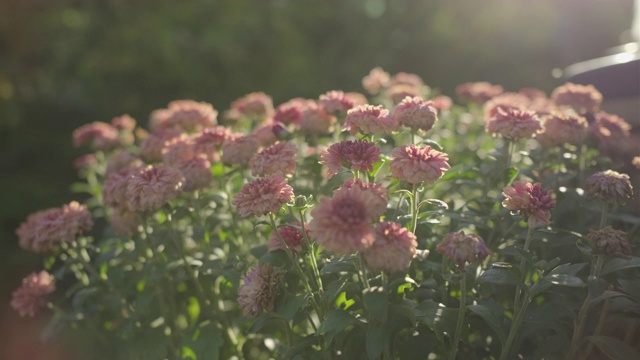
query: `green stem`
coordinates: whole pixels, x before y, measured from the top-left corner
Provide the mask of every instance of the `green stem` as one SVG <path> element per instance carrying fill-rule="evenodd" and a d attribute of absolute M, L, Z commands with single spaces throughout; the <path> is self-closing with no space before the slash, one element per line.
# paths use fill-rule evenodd
<path fill-rule="evenodd" d="M 304 214 L 301 208 L 299 212 L 300 217 L 301 231 L 307 247 L 309 249 L 309 253 L 311 262 L 312 269 L 318 289 L 321 294 L 323 293 L 323 286 L 317 263 L 315 252 L 315 248 L 308 235 L 305 229 L 305 221 Z"/>
<path fill-rule="evenodd" d="M 466 284 L 466 273 L 463 268 L 461 272 L 460 286 L 461 296 L 458 316 L 455 333 L 453 338 L 452 347 L 449 358 L 451 360 L 455 360 L 464 322 L 466 307 L 466 297 L 467 293 Z"/>
<path fill-rule="evenodd" d="M 411 232 L 415 234 L 417 228 L 418 216 L 418 193 L 417 189 L 419 184 L 413 184 L 412 186 L 411 197 L 411 207 L 412 217 L 411 224 L 410 228 Z"/>
<path fill-rule="evenodd" d="M 368 289 L 371 287 L 368 278 L 367 274 L 365 261 L 363 256 L 361 252 L 358 255 L 357 265 L 359 270 L 358 271 L 362 281 L 364 289 Z"/>
<path fill-rule="evenodd" d="M 607 220 L 609 209 L 609 204 L 605 201 L 603 201 L 603 206 L 602 208 L 600 221 L 599 225 L 599 229 L 603 229 L 606 225 L 607 224 Z"/>
<path fill-rule="evenodd" d="M 608 298 L 604 300 L 604 304 L 602 309 L 595 329 L 594 328 L 593 336 L 598 336 L 601 332 L 604 325 L 604 321 L 607 315 L 610 305 L 610 298 Z M 584 358 L 588 360 L 590 353 L 593 349 L 594 343 L 592 342 L 591 341 L 587 347 Z"/>
<path fill-rule="evenodd" d="M 585 326 L 585 322 L 588 310 L 591 305 L 592 298 L 590 293 L 588 293 L 584 301 L 578 314 L 578 317 L 575 323 L 574 330 L 570 347 L 567 359 L 574 359 L 578 352 L 578 348 L 582 335 Z M 595 266 L 592 267 L 592 271 L 589 277 L 589 281 L 597 281 L 604 261 L 604 257 L 598 254 Z"/>
<path fill-rule="evenodd" d="M 505 164 L 506 162 L 506 166 L 505 170 L 510 168 L 511 167 L 512 159 L 513 152 L 515 148 L 515 142 L 510 139 L 505 139 L 505 146 L 507 150 L 506 159 Z"/>

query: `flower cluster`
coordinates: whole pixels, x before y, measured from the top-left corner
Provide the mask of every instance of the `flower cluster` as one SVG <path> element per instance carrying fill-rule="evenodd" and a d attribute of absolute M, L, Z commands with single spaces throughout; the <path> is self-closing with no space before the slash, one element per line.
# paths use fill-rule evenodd
<path fill-rule="evenodd" d="M 45 296 L 55 291 L 54 277 L 44 270 L 39 273 L 33 273 L 23 279 L 21 287 L 14 291 L 12 297 L 11 306 L 22 316 L 28 316 L 33 317 L 45 304 Z"/>
<path fill-rule="evenodd" d="M 515 181 L 512 186 L 508 186 L 503 189 L 503 195 L 505 198 L 502 203 L 504 207 L 512 211 L 518 211 L 524 218 L 527 222 L 529 227 L 533 228 L 550 224 L 551 217 L 550 210 L 554 208 L 556 204 L 553 198 L 553 191 L 549 189 L 544 189 L 540 183 L 533 184 L 528 182 Z"/>

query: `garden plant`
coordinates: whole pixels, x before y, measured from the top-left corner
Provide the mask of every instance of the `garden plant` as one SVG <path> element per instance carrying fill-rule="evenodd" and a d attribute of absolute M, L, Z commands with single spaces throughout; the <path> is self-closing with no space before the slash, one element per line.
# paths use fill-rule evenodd
<path fill-rule="evenodd" d="M 548 95 L 531 87 L 508 93 L 500 86 L 482 82 L 461 84 L 456 90 L 457 103 L 427 86 L 417 74 L 390 74 L 377 67 L 362 79 L 367 95 L 332 90 L 314 99 L 294 98 L 274 108 L 271 97 L 258 91 L 239 98 L 222 115 L 208 103 L 181 99 L 152 112 L 145 127 L 126 115 L 80 127 L 72 133 L 75 145 L 92 149 L 75 163 L 82 181 L 73 185 L 82 200 L 31 214 L 16 231 L 20 246 L 43 256 L 43 269 L 26 276 L 21 287 L 14 292 L 11 304 L 23 317 L 46 311 L 52 317 L 41 338 L 51 342 L 59 332 L 73 333 L 88 342 L 96 359 L 518 359 L 639 359 L 640 259 L 634 244 L 640 236 L 640 221 L 629 174 L 640 171 L 640 148 L 626 120 L 600 110 L 602 95 L 592 86 L 564 84 Z"/>

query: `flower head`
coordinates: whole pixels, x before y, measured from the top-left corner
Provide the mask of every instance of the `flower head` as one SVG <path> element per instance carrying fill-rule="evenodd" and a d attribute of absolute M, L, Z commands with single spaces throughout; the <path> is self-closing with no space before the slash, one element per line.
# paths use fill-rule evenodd
<path fill-rule="evenodd" d="M 22 317 L 27 316 L 33 317 L 39 310 L 45 306 L 45 301 L 44 297 L 55 290 L 54 277 L 44 270 L 39 273 L 32 273 L 23 279 L 21 287 L 14 291 L 12 297 L 11 305 Z"/>
<path fill-rule="evenodd" d="M 375 239 L 372 245 L 363 251 L 364 257 L 370 269 L 374 271 L 383 271 L 387 273 L 393 273 L 402 271 L 408 268 L 412 260 L 416 255 L 416 251 L 417 245 L 416 236 L 398 223 L 382 221 L 375 227 Z"/>
<path fill-rule="evenodd" d="M 389 113 L 383 106 L 364 105 L 355 107 L 347 112 L 344 128 L 350 130 L 351 135 L 355 135 L 359 132 L 363 134 L 371 134 L 390 133 L 398 126 Z"/>
<path fill-rule="evenodd" d="M 633 251 L 627 235 L 625 232 L 613 229 L 610 225 L 603 229 L 597 230 L 589 230 L 587 236 L 587 240 L 598 254 L 609 255 L 632 255 Z"/>
<path fill-rule="evenodd" d="M 84 231 L 90 231 L 93 225 L 91 214 L 88 210 L 86 205 L 81 205 L 74 201 L 59 208 L 52 208 L 40 211 L 29 215 L 26 221 L 22 223 L 16 231 L 19 239 L 19 243 L 22 248 L 38 252 L 49 252 L 56 248 L 60 243 L 68 243 L 74 241 L 76 237 Z"/>
<path fill-rule="evenodd" d="M 495 115 L 488 120 L 485 127 L 485 130 L 490 133 L 496 135 L 500 135 L 505 138 L 515 140 L 525 138 L 531 138 L 538 132 L 542 130 L 542 124 L 535 112 L 520 110 L 513 108 L 505 108 L 499 107 L 496 111 Z"/>
<path fill-rule="evenodd" d="M 128 182 L 126 195 L 131 209 L 140 212 L 157 210 L 169 201 L 175 198 L 184 186 L 185 180 L 180 171 L 172 167 L 161 164 L 156 166 L 150 166 L 134 175 Z"/>
<path fill-rule="evenodd" d="M 447 96 L 441 95 L 439 96 L 434 97 L 436 98 L 431 99 L 432 105 L 436 110 L 441 112 L 444 111 L 448 110 L 452 107 L 453 103 L 452 99 Z"/>
<path fill-rule="evenodd" d="M 139 158 L 130 152 L 126 150 L 120 150 L 108 157 L 105 175 L 108 176 L 121 170 L 126 169 L 133 169 L 138 168 L 144 165 L 143 161 Z"/>
<path fill-rule="evenodd" d="M 567 107 L 573 110 L 579 114 L 592 113 L 597 112 L 603 99 L 602 94 L 592 85 L 580 85 L 571 83 L 567 83 L 553 90 L 551 97 L 555 104 L 560 107 Z"/>
<path fill-rule="evenodd" d="M 585 189 L 588 196 L 598 198 L 605 202 L 622 202 L 633 197 L 633 188 L 631 184 L 629 175 L 623 173 L 619 173 L 612 170 L 608 170 L 596 173 L 595 173 L 588 177 L 585 185 Z"/>
<path fill-rule="evenodd" d="M 391 173 L 395 177 L 413 184 L 418 184 L 424 182 L 431 183 L 443 176 L 444 172 L 450 169 L 448 162 L 448 154 L 434 150 L 429 146 L 419 147 L 412 145 L 395 148 L 390 154 L 393 158 L 390 162 Z"/>
<path fill-rule="evenodd" d="M 279 142 L 265 149 L 253 156 L 249 163 L 253 176 L 266 176 L 271 175 L 277 172 L 281 172 L 286 175 L 295 173 L 297 157 L 297 148 L 290 142 Z"/>
<path fill-rule="evenodd" d="M 363 197 L 362 198 L 371 216 L 372 220 L 376 220 L 383 215 L 386 210 L 388 203 L 388 194 L 386 189 L 381 184 L 375 183 L 365 183 L 361 180 L 352 178 L 345 181 L 342 186 L 334 191 L 334 196 L 339 193 L 345 191 L 351 191 L 350 189 L 356 187 L 362 190 Z"/>
<path fill-rule="evenodd" d="M 246 165 L 258 150 L 259 146 L 259 141 L 255 136 L 249 135 L 247 136 L 230 136 L 222 146 L 222 162 L 226 164 L 233 164 Z"/>
<path fill-rule="evenodd" d="M 374 67 L 367 76 L 363 77 L 362 82 L 363 87 L 369 94 L 374 95 L 379 93 L 381 88 L 386 87 L 390 79 L 390 75 L 381 68 L 379 67 Z"/>
<path fill-rule="evenodd" d="M 140 146 L 140 155 L 146 162 L 152 162 L 161 160 L 165 144 L 172 139 L 181 136 L 181 131 L 177 129 L 172 129 L 170 128 L 161 130 L 151 133 L 148 137 L 144 139 Z"/>
<path fill-rule="evenodd" d="M 549 189 L 544 189 L 540 183 L 531 184 L 527 182 L 515 181 L 512 186 L 508 186 L 503 189 L 503 193 L 505 200 L 501 203 L 504 207 L 512 211 L 518 211 L 528 223 L 528 226 L 532 228 L 544 225 L 549 225 L 551 216 L 550 210 L 554 208 L 556 204 L 552 197 L 553 191 Z"/>
<path fill-rule="evenodd" d="M 198 156 L 189 160 L 183 161 L 177 164 L 177 168 L 181 173 L 185 180 L 182 190 L 185 191 L 191 191 L 208 187 L 212 183 L 213 177 L 211 171 L 211 163 L 204 156 Z"/>
<path fill-rule="evenodd" d="M 213 163 L 220 160 L 220 155 L 219 153 L 222 145 L 230 135 L 230 130 L 222 126 L 217 126 L 205 129 L 194 137 L 193 141 L 196 154 L 205 156 L 207 160 Z"/>
<path fill-rule="evenodd" d="M 565 144 L 579 145 L 582 144 L 586 137 L 588 124 L 585 118 L 579 116 L 554 113 L 542 117 L 544 127 L 544 131 L 536 135 L 535 139 L 543 146 L 546 147 L 561 146 Z"/>
<path fill-rule="evenodd" d="M 302 226 L 299 222 L 291 224 L 295 226 L 288 225 L 282 226 L 278 228 L 278 232 L 283 239 L 287 247 L 297 252 L 302 252 L 303 250 L 304 235 L 301 230 Z M 269 251 L 273 251 L 281 249 L 281 243 L 279 238 L 276 232 L 272 231 L 268 244 Z M 307 223 L 304 224 L 304 229 L 307 234 L 309 234 L 309 228 Z"/>
<path fill-rule="evenodd" d="M 394 104 L 400 103 L 404 98 L 409 97 L 417 97 L 422 96 L 421 88 L 413 85 L 405 84 L 396 84 L 391 86 L 387 89 L 385 94 L 387 98 L 391 99 Z"/>
<path fill-rule="evenodd" d="M 640 169 L 640 156 L 635 156 L 632 160 L 632 165 L 638 169 Z"/>
<path fill-rule="evenodd" d="M 204 102 L 198 102 L 191 100 L 177 100 L 169 103 L 168 108 L 154 111 L 151 116 L 150 123 L 150 127 L 152 131 L 169 128 L 173 128 L 182 129 L 188 131 L 198 131 L 208 127 L 216 126 L 217 122 L 218 111 L 214 109 L 211 104 Z"/>
<path fill-rule="evenodd" d="M 504 90 L 502 86 L 498 85 L 493 85 L 487 82 L 469 82 L 467 83 L 461 84 L 456 87 L 455 91 L 458 97 L 463 100 L 468 101 L 474 102 L 479 104 L 483 104 L 493 98 L 503 93 Z"/>
<path fill-rule="evenodd" d="M 273 121 L 273 119 L 267 119 L 255 128 L 253 130 L 250 134 L 258 140 L 259 145 L 264 146 L 268 146 L 276 142 L 278 138 L 273 128 L 284 124 L 277 122 Z"/>
<path fill-rule="evenodd" d="M 322 108 L 316 107 L 310 107 L 302 112 L 299 121 L 300 131 L 305 134 L 314 135 L 325 135 L 331 133 L 334 125 L 337 121 L 336 117 L 326 112 Z"/>
<path fill-rule="evenodd" d="M 344 91 L 338 91 L 334 90 L 326 93 L 320 96 L 318 102 L 319 106 L 324 109 L 326 113 L 333 114 L 346 114 L 348 110 L 354 107 L 353 102 L 346 97 Z"/>
<path fill-rule="evenodd" d="M 231 107 L 238 110 L 240 114 L 245 116 L 265 118 L 273 112 L 273 105 L 272 98 L 263 92 L 253 92 L 242 97 L 234 101 L 231 105 Z"/>
<path fill-rule="evenodd" d="M 137 213 L 127 208 L 118 208 L 113 211 L 109 220 L 111 225 L 118 236 L 132 236 L 136 231 L 141 223 L 140 215 Z"/>
<path fill-rule="evenodd" d="M 417 89 L 419 89 L 423 86 L 424 82 L 420 76 L 416 74 L 403 72 L 399 72 L 392 76 L 389 82 L 390 86 L 399 85 L 406 85 L 411 86 Z"/>
<path fill-rule="evenodd" d="M 358 171 L 373 171 L 373 164 L 380 161 L 381 149 L 373 143 L 365 140 L 357 140 L 353 141 L 349 140 L 333 144 L 325 151 L 321 152 L 321 163 L 328 167 L 328 175 L 330 179 L 339 172 L 341 167 L 343 167 Z"/>
<path fill-rule="evenodd" d="M 128 208 L 127 188 L 130 179 L 136 174 L 140 172 L 143 168 L 139 168 L 135 169 L 124 169 L 116 173 L 110 175 L 105 181 L 102 188 L 102 192 L 103 204 L 110 207 L 119 209 Z"/>
<path fill-rule="evenodd" d="M 123 115 L 116 117 L 112 118 L 111 123 L 115 127 L 120 130 L 131 131 L 135 129 L 136 125 L 136 121 L 131 116 L 127 114 L 123 114 Z"/>
<path fill-rule="evenodd" d="M 244 316 L 251 317 L 257 317 L 264 313 L 274 312 L 274 303 L 277 290 L 277 285 L 282 272 L 267 263 L 258 265 L 249 271 L 244 280 L 244 284 L 238 289 L 238 302 Z"/>
<path fill-rule="evenodd" d="M 445 256 L 461 270 L 467 263 L 475 263 L 483 261 L 488 255 L 489 251 L 481 237 L 474 234 L 465 234 L 463 230 L 459 232 L 452 232 L 446 235 L 440 243 L 436 247 L 437 252 Z"/>
<path fill-rule="evenodd" d="M 260 216 L 276 212 L 285 204 L 291 201 L 294 195 L 292 187 L 288 183 L 286 178 L 279 172 L 266 177 L 258 178 L 244 185 L 239 193 L 234 196 L 232 203 L 236 207 L 239 214 L 244 217 L 251 215 Z"/>
<path fill-rule="evenodd" d="M 408 127 L 415 131 L 419 129 L 425 131 L 427 131 L 431 129 L 437 120 L 437 111 L 432 101 L 426 101 L 419 97 L 407 97 L 396 106 L 393 115 L 397 123 L 403 126 Z"/>
<path fill-rule="evenodd" d="M 296 124 L 300 123 L 301 117 L 303 112 L 309 109 L 318 108 L 318 107 L 315 101 L 302 98 L 295 98 L 279 105 L 276 109 L 273 118 L 274 121 L 282 123 L 286 125 L 291 124 Z"/>
<path fill-rule="evenodd" d="M 109 150 L 119 145 L 119 133 L 117 128 L 110 124 L 102 122 L 94 122 L 92 123 L 86 124 L 74 130 L 73 134 L 74 146 L 79 147 L 89 143 L 94 150 Z"/>

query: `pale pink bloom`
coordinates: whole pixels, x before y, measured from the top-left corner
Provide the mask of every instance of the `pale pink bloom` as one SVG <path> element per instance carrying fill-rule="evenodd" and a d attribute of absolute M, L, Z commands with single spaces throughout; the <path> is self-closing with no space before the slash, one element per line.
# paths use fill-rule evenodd
<path fill-rule="evenodd" d="M 167 142 L 181 135 L 181 131 L 177 129 L 172 129 L 170 128 L 161 130 L 151 133 L 148 137 L 144 139 L 140 146 L 140 154 L 141 158 L 148 162 L 160 161 L 162 158 L 163 151 Z"/>
<path fill-rule="evenodd" d="M 371 134 L 391 133 L 397 126 L 397 125 L 393 118 L 389 115 L 389 111 L 382 106 L 364 105 L 353 108 L 347 112 L 344 128 L 350 130 L 351 135 L 355 135 L 359 132 L 366 135 Z"/>
<path fill-rule="evenodd" d="M 386 87 L 390 79 L 390 75 L 381 68 L 377 67 L 371 70 L 369 74 L 362 79 L 362 86 L 369 94 L 374 95 L 378 94 L 380 91 L 380 89 Z"/>
<path fill-rule="evenodd" d="M 318 108 L 317 104 L 314 100 L 310 100 L 302 98 L 294 98 L 278 106 L 275 111 L 273 118 L 274 121 L 282 123 L 286 125 L 291 124 L 296 124 L 300 123 L 301 117 L 303 112 L 309 109 Z"/>
<path fill-rule="evenodd" d="M 441 95 L 435 97 L 431 100 L 433 104 L 432 106 L 436 108 L 436 110 L 440 112 L 448 110 L 452 107 L 453 103 L 452 99 L 447 96 Z"/>
<path fill-rule="evenodd" d="M 268 119 L 253 130 L 251 134 L 259 141 L 260 145 L 265 146 L 269 146 L 277 141 L 277 137 L 274 131 L 274 126 L 282 123 L 275 123 L 272 119 Z"/>
<path fill-rule="evenodd" d="M 595 121 L 593 125 L 600 127 L 605 128 L 609 131 L 611 136 L 618 137 L 625 137 L 630 135 L 631 125 L 622 118 L 616 115 L 607 113 L 603 111 L 599 111 L 595 116 Z"/>
<path fill-rule="evenodd" d="M 292 224 L 295 226 L 286 225 L 278 228 L 278 232 L 283 239 L 288 248 L 296 252 L 303 252 L 304 235 L 301 230 L 302 226 L 299 222 Z M 276 232 L 272 231 L 268 244 L 269 251 L 275 251 L 281 249 L 281 243 L 279 238 Z M 304 224 L 304 229 L 309 237 L 309 228 L 307 223 Z"/>
<path fill-rule="evenodd" d="M 408 127 L 415 131 L 419 129 L 425 131 L 429 131 L 434 125 L 437 120 L 437 111 L 432 101 L 426 101 L 419 97 L 407 97 L 396 106 L 393 115 L 396 123 L 403 126 Z"/>
<path fill-rule="evenodd" d="M 230 109 L 224 111 L 222 115 L 222 119 L 225 124 L 234 124 L 238 122 L 243 116 L 238 109 L 234 108 L 230 108 Z"/>
<path fill-rule="evenodd" d="M 277 212 L 285 204 L 291 201 L 294 197 L 293 188 L 288 183 L 286 178 L 280 172 L 266 177 L 258 178 L 244 185 L 239 193 L 234 196 L 232 203 L 236 208 L 237 212 L 243 217 L 247 217 L 251 215 L 260 216 Z"/>
<path fill-rule="evenodd" d="M 515 181 L 512 186 L 508 186 L 503 189 L 503 195 L 505 198 L 502 203 L 504 207 L 512 211 L 518 211 L 528 223 L 528 226 L 532 228 L 549 224 L 551 217 L 550 210 L 554 208 L 556 204 L 552 197 L 554 192 L 550 189 L 544 189 L 540 183 L 533 184 L 528 182 Z"/>
<path fill-rule="evenodd" d="M 390 274 L 406 270 L 409 266 L 412 260 L 416 255 L 417 242 L 414 234 L 398 223 L 382 221 L 375 227 L 375 239 L 372 245 L 363 251 L 363 255 L 370 269 L 374 271 L 383 271 Z"/>
<path fill-rule="evenodd" d="M 181 173 L 176 169 L 167 165 L 160 164 L 156 166 L 150 166 L 134 175 L 128 182 L 126 195 L 131 209 L 140 212 L 157 210 L 169 201 L 174 199 L 184 186 L 185 180 Z"/>
<path fill-rule="evenodd" d="M 212 183 L 213 177 L 211 170 L 211 163 L 204 156 L 198 156 L 189 160 L 178 163 L 176 168 L 183 174 L 185 181 L 182 191 L 191 191 L 208 187 Z"/>
<path fill-rule="evenodd" d="M 394 75 L 390 78 L 389 84 L 390 86 L 399 85 L 408 85 L 418 89 L 422 87 L 424 83 L 422 79 L 419 75 L 410 73 L 403 72 L 399 72 Z"/>
<path fill-rule="evenodd" d="M 519 93 L 507 92 L 494 97 L 484 103 L 483 106 L 484 119 L 487 121 L 497 115 L 499 108 L 505 112 L 511 110 L 529 110 L 528 107 L 530 99 L 524 95 Z"/>
<path fill-rule="evenodd" d="M 235 100 L 231 105 L 231 107 L 238 110 L 241 115 L 252 117 L 265 118 L 273 112 L 273 103 L 271 97 L 262 92 L 253 92 Z"/>
<path fill-rule="evenodd" d="M 244 165 L 248 164 L 251 158 L 257 153 L 259 146 L 259 140 L 253 135 L 243 136 L 231 135 L 225 142 L 222 147 L 222 155 L 221 159 L 224 164 L 235 164 Z"/>
<path fill-rule="evenodd" d="M 450 169 L 448 162 L 448 154 L 434 150 L 429 146 L 420 146 L 410 145 L 394 148 L 390 154 L 393 158 L 390 162 L 390 166 L 393 177 L 406 181 L 413 184 L 425 183 L 431 183 L 443 176 L 444 172 Z"/>
<path fill-rule="evenodd" d="M 169 103 L 167 109 L 160 109 L 153 112 L 150 119 L 150 129 L 154 132 L 162 129 L 171 128 L 176 128 L 188 131 L 198 131 L 208 127 L 216 126 L 218 113 L 211 104 L 204 102 L 198 102 L 191 100 L 177 100 Z"/>
<path fill-rule="evenodd" d="M 258 317 L 264 313 L 269 313 L 274 311 L 275 301 L 279 279 L 283 273 L 266 262 L 265 264 L 259 264 L 248 272 L 243 283 L 238 290 L 238 303 L 244 316 L 251 317 Z"/>
<path fill-rule="evenodd" d="M 353 102 L 348 99 L 343 91 L 338 91 L 334 90 L 326 93 L 320 96 L 318 102 L 319 106 L 324 109 L 326 113 L 333 114 L 337 114 L 344 115 L 349 110 L 354 107 Z"/>
<path fill-rule="evenodd" d="M 515 109 L 513 108 L 498 108 L 495 115 L 488 120 L 485 126 L 485 130 L 490 133 L 496 135 L 500 135 L 505 138 L 512 140 L 531 138 L 540 131 L 542 130 L 542 124 L 538 116 L 534 112 Z"/>
<path fill-rule="evenodd" d="M 117 128 L 110 124 L 102 122 L 94 122 L 81 126 L 73 131 L 74 146 L 79 147 L 88 144 L 95 150 L 109 150 L 119 145 L 119 133 Z"/>
<path fill-rule="evenodd" d="M 618 116 L 601 111 L 595 114 L 595 120 L 590 123 L 588 131 L 590 139 L 595 141 L 599 150 L 604 153 L 613 158 L 620 156 L 624 158 L 637 154 L 640 149 L 638 143 L 638 139 L 631 136 L 631 125 Z"/>
<path fill-rule="evenodd" d="M 385 94 L 388 98 L 392 100 L 394 104 L 397 104 L 405 98 L 408 97 L 418 97 L 422 96 L 421 89 L 422 88 L 407 84 L 397 84 L 393 85 L 387 89 Z"/>
<path fill-rule="evenodd" d="M 144 162 L 136 156 L 130 152 L 126 150 L 121 150 L 108 157 L 106 167 L 105 177 L 124 169 L 133 169 L 138 168 L 144 165 Z"/>
<path fill-rule="evenodd" d="M 132 236 L 137 230 L 141 223 L 139 214 L 127 208 L 118 208 L 113 211 L 109 220 L 111 225 L 113 228 L 116 235 L 121 236 Z"/>
<path fill-rule="evenodd" d="M 493 98 L 503 93 L 504 90 L 502 86 L 498 85 L 493 85 L 487 82 L 470 82 L 461 84 L 456 87 L 455 91 L 458 97 L 463 100 L 473 102 L 480 104 L 483 104 Z"/>
<path fill-rule="evenodd" d="M 310 107 L 302 112 L 299 122 L 300 130 L 303 134 L 316 135 L 324 135 L 329 134 L 333 131 L 333 127 L 337 120 L 336 117 L 326 112 L 321 108 L 317 107 Z"/>
<path fill-rule="evenodd" d="M 358 92 L 348 92 L 344 94 L 345 98 L 350 101 L 353 105 L 353 107 L 358 106 L 365 105 L 369 104 L 369 103 L 366 97 L 362 94 Z"/>
<path fill-rule="evenodd" d="M 386 210 L 388 203 L 388 196 L 387 191 L 381 184 L 375 183 L 365 183 L 361 180 L 352 178 L 345 181 L 342 186 L 334 191 L 334 196 L 341 192 L 350 192 L 352 188 L 356 187 L 363 191 L 361 198 L 365 203 L 368 210 L 371 216 L 372 220 L 377 220 L 383 215 Z"/>
<path fill-rule="evenodd" d="M 542 146 L 546 147 L 561 146 L 565 144 L 579 145 L 583 143 L 586 137 L 588 124 L 586 119 L 580 116 L 574 115 L 565 115 L 557 113 L 542 116 L 544 131 L 538 134 L 535 138 Z"/>
<path fill-rule="evenodd" d="M 539 89 L 531 87 L 524 87 L 526 88 L 521 88 L 518 93 L 523 95 L 530 99 L 530 100 L 541 99 L 546 99 L 547 97 L 545 92 Z"/>
<path fill-rule="evenodd" d="M 369 247 L 375 239 L 374 229 L 372 225 L 373 216 L 369 207 L 373 193 L 356 186 L 346 190 L 336 192 L 332 198 L 323 197 L 311 212 L 313 218 L 309 224 L 310 231 L 317 242 L 329 251 L 337 255 L 351 254 Z M 379 217 L 374 221 L 379 222 Z"/>
<path fill-rule="evenodd" d="M 281 172 L 285 175 L 290 175 L 296 172 L 297 148 L 290 142 L 279 142 L 269 147 L 264 149 L 260 152 L 252 157 L 249 163 L 253 176 L 266 176 L 271 175 L 277 172 Z"/>
<path fill-rule="evenodd" d="M 330 178 L 337 174 L 342 167 L 358 171 L 373 171 L 373 164 L 380 161 L 381 149 L 373 143 L 365 140 L 349 140 L 332 144 L 327 150 L 321 152 L 321 164 L 327 166 L 328 170 L 328 177 Z"/>
<path fill-rule="evenodd" d="M 203 156 L 212 163 L 218 162 L 220 159 L 220 152 L 222 145 L 231 134 L 230 130 L 222 126 L 217 126 L 215 127 L 205 129 L 194 137 L 194 141 L 195 151 L 198 156 Z"/>
<path fill-rule="evenodd" d="M 572 109 L 579 114 L 594 113 L 598 111 L 602 102 L 603 98 L 602 94 L 592 85 L 580 85 L 571 83 L 567 83 L 553 90 L 551 97 L 555 104 L 560 107 L 567 107 Z"/>
<path fill-rule="evenodd" d="M 470 263 L 478 263 L 484 260 L 488 256 L 489 251 L 481 237 L 474 234 L 465 234 L 463 230 L 459 232 L 452 232 L 446 235 L 440 243 L 436 247 L 436 251 L 446 257 L 460 269 L 464 268 L 465 264 Z"/>
<path fill-rule="evenodd" d="M 640 156 L 637 156 L 633 158 L 631 162 L 633 166 L 640 170 Z"/>
<path fill-rule="evenodd" d="M 616 202 L 621 203 L 633 197 L 633 189 L 629 175 L 611 170 L 605 170 L 607 171 L 598 172 L 593 174 L 587 178 L 585 186 L 586 194 L 590 197 L 598 198 L 605 202 Z"/>
<path fill-rule="evenodd" d="M 33 317 L 40 309 L 46 305 L 45 296 L 55 291 L 55 278 L 46 271 L 42 271 L 39 273 L 32 273 L 23 279 L 21 287 L 13 292 L 12 297 L 11 305 L 22 317 L 27 316 Z"/>
<path fill-rule="evenodd" d="M 95 154 L 86 154 L 75 159 L 73 163 L 73 165 L 74 169 L 79 170 L 83 168 L 92 166 L 97 164 L 98 162 Z"/>
<path fill-rule="evenodd" d="M 198 155 L 196 150 L 195 137 L 191 135 L 183 134 L 179 136 L 171 139 L 166 142 L 162 151 L 162 159 L 165 164 L 175 167 L 179 164 L 190 160 L 194 158 Z"/>
<path fill-rule="evenodd" d="M 131 131 L 135 129 L 136 125 L 136 121 L 132 117 L 127 114 L 123 114 L 123 115 L 116 117 L 115 117 L 111 120 L 111 124 L 120 130 Z"/>
<path fill-rule="evenodd" d="M 102 190 L 103 205 L 119 209 L 128 207 L 127 188 L 129 181 L 134 175 L 142 170 L 141 168 L 135 169 L 128 168 L 112 174 L 105 180 Z"/>
<path fill-rule="evenodd" d="M 622 231 L 614 229 L 610 226 L 608 226 L 603 229 L 597 230 L 589 230 L 587 236 L 587 240 L 598 254 L 620 256 L 628 256 L 633 255 L 633 251 L 632 246 L 629 241 L 628 235 Z"/>
<path fill-rule="evenodd" d="M 31 250 L 37 252 L 49 252 L 53 250 L 61 243 L 69 243 L 75 240 L 82 232 L 91 230 L 93 223 L 90 212 L 88 210 L 86 205 L 81 205 L 74 201 L 59 208 L 52 208 L 40 211 L 29 215 L 26 221 L 22 223 L 16 231 L 19 239 L 19 245 L 24 249 Z"/>

